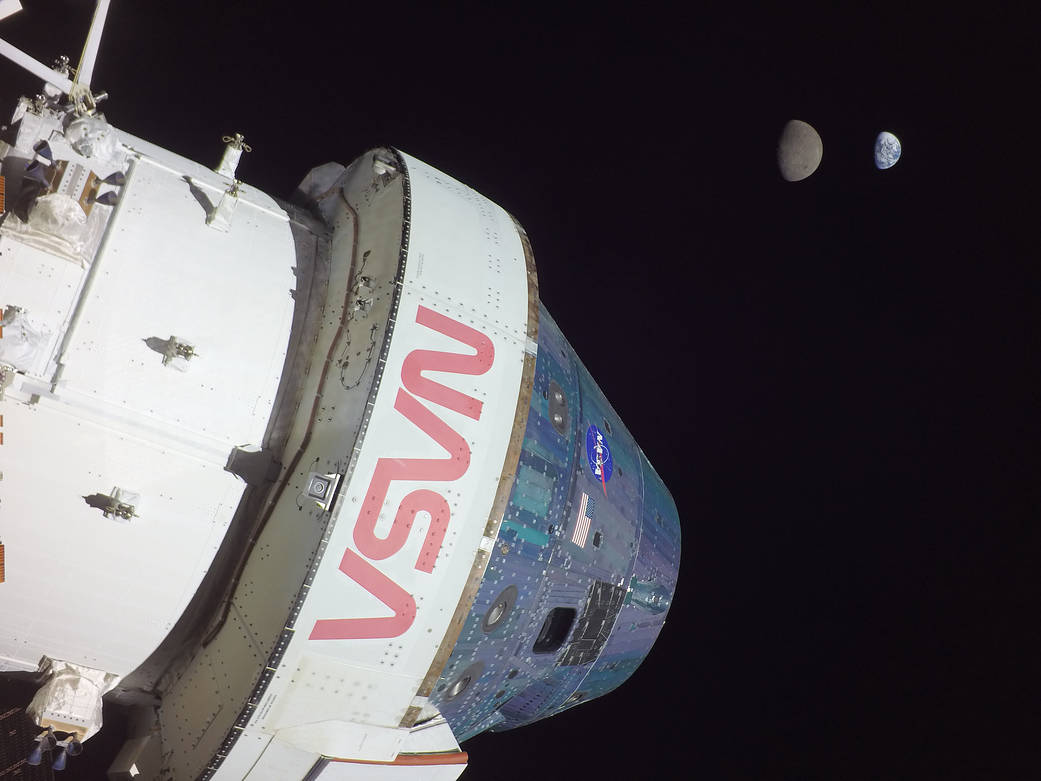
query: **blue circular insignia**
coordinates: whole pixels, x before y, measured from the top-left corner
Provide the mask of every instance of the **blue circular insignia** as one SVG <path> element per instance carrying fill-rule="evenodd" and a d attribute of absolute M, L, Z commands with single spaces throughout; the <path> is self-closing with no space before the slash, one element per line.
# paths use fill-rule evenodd
<path fill-rule="evenodd" d="M 613 471 L 613 459 L 604 434 L 597 426 L 591 424 L 587 430 L 586 441 L 587 458 L 594 480 L 604 484 L 611 479 Z"/>

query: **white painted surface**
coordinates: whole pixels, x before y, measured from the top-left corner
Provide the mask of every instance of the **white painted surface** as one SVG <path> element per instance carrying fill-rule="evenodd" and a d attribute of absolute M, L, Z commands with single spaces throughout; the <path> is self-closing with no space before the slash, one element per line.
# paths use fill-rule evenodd
<path fill-rule="evenodd" d="M 275 738 L 267 746 L 259 760 L 244 776 L 235 776 L 236 779 L 241 778 L 245 781 L 282 781 L 305 778 L 308 773 L 320 759 L 318 755 L 292 747 Z"/>
<path fill-rule="evenodd" d="M 60 360 L 64 368 L 53 395 L 48 374 L 21 379 L 5 405 L 5 446 L 0 456 L 8 581 L 0 592 L 0 610 L 8 630 L 0 641 L 0 666 L 31 670 L 42 652 L 123 675 L 134 669 L 164 637 L 196 590 L 232 518 L 244 484 L 222 469 L 232 446 L 258 443 L 270 413 L 290 327 L 293 245 L 285 216 L 267 196 L 243 186 L 227 233 L 210 229 L 199 195 L 215 204 L 229 183 L 213 172 L 139 140 L 119 136 L 139 158 L 96 264 L 98 271 Z M 288 650 L 254 718 L 215 777 L 240 779 L 265 753 L 274 732 L 281 740 L 271 759 L 293 763 L 318 752 L 359 759 L 391 762 L 404 747 L 449 751 L 457 747 L 448 725 L 421 735 L 398 727 L 439 649 L 482 542 L 511 435 L 526 345 L 528 279 L 520 239 L 508 214 L 468 188 L 410 158 L 412 222 L 408 262 L 382 383 L 374 401 L 366 436 L 353 454 L 331 427 L 314 438 L 305 461 L 354 459 L 335 511 L 336 525 Z M 428 371 L 422 376 L 481 402 L 480 415 L 466 415 L 418 391 L 414 402 L 465 442 L 469 461 L 460 477 L 393 481 L 374 533 L 385 537 L 404 496 L 420 489 L 441 495 L 450 508 L 450 521 L 431 573 L 416 567 L 431 518 L 421 511 L 401 548 L 374 560 L 359 552 L 354 529 L 379 458 L 446 459 L 446 450 L 396 408 L 405 360 L 422 350 L 472 356 L 473 348 L 419 321 L 427 309 L 490 339 L 495 354 L 490 366 L 476 374 Z M 3 238 L 17 260 L 0 271 L 55 323 L 54 350 L 62 341 L 85 270 Z M 385 616 L 387 607 L 339 569 L 349 549 L 416 600 L 416 619 L 395 636 L 364 639 L 309 639 L 317 621 Z M 136 517 L 124 522 L 104 516 L 82 498 L 116 487 L 141 495 Z M 180 372 L 172 370 L 143 340 L 173 337 L 192 344 L 199 354 Z"/>
<path fill-rule="evenodd" d="M 72 82 L 68 79 L 29 55 L 0 38 L 0 55 L 21 66 L 40 79 L 57 87 L 67 94 L 72 88 Z M 13 13 L 19 9 L 15 9 L 7 13 Z"/>
<path fill-rule="evenodd" d="M 407 737 L 402 747 L 402 753 L 430 753 L 458 751 L 459 747 L 448 723 L 439 716 L 440 720 L 421 725 L 412 729 Z"/>
<path fill-rule="evenodd" d="M 105 23 L 109 7 L 110 0 L 97 0 L 94 16 L 81 56 L 78 68 L 76 81 L 85 88 L 89 89 Z"/>
<path fill-rule="evenodd" d="M 456 781 L 465 769 L 467 764 L 415 766 L 400 766 L 331 762 L 322 772 L 319 777 L 323 781 Z"/>
<path fill-rule="evenodd" d="M 8 391 L 0 409 L 4 417 L 4 444 L 0 451 L 0 528 L 6 548 L 7 578 L 0 590 L 0 669 L 34 669 L 43 654 L 124 676 L 139 665 L 163 639 L 194 594 L 237 508 L 245 484 L 223 469 L 232 447 L 260 442 L 273 404 L 291 326 L 294 246 L 287 219 L 271 198 L 245 187 L 228 233 L 208 229 L 205 210 L 182 177 L 192 175 L 196 187 L 212 200 L 227 184 L 209 170 L 126 135 L 120 138 L 141 151 L 95 257 L 93 286 L 77 305 L 88 268 L 28 243 L 25 232 L 0 235 L 0 306 L 21 306 L 51 331 L 46 351 Z M 111 493 L 114 486 L 140 495 L 136 517 L 124 522 L 89 505 L 84 497 Z M 144 341 L 174 336 L 193 344 L 199 354 L 182 373 L 162 364 L 162 357 Z M 65 366 L 52 395 L 54 356 Z M 81 311 L 72 331 L 65 333 L 78 304 Z M 52 149 L 68 149 L 55 137 Z"/>
<path fill-rule="evenodd" d="M 64 325 L 70 317 L 86 272 L 76 264 L 38 248 L 19 244 L 4 236 L 0 236 L 0 307 L 16 305 L 21 307 L 33 323 L 48 333 L 46 348 L 33 364 L 23 369 L 33 376 L 42 376 L 61 339 Z M 3 342 L 16 335 L 5 330 L 4 340 L 0 340 L 0 358 L 7 347 Z"/>
<path fill-rule="evenodd" d="M 502 470 L 515 415 L 526 341 L 528 284 L 522 245 L 512 219 L 498 206 L 434 169 L 408 158 L 412 195 L 412 226 L 404 284 L 385 369 L 364 440 L 355 455 L 355 466 L 334 510 L 337 521 L 325 555 L 296 624 L 296 633 L 253 721 L 292 742 L 300 738 L 295 726 L 328 721 L 362 725 L 369 739 L 325 753 L 347 758 L 388 762 L 394 758 L 408 732 L 398 728 L 429 669 L 462 594 L 487 523 Z M 430 522 L 429 513 L 419 512 L 403 547 L 378 560 L 368 559 L 357 543 L 355 529 L 379 459 L 446 459 L 446 450 L 395 408 L 406 358 L 417 349 L 474 355 L 474 349 L 416 321 L 422 305 L 486 335 L 494 346 L 494 361 L 486 372 L 475 375 L 431 371 L 425 376 L 483 402 L 478 420 L 424 398 L 417 401 L 466 441 L 471 456 L 465 473 L 456 479 L 392 481 L 374 534 L 387 537 L 402 499 L 414 490 L 430 490 L 442 495 L 452 510 L 449 524 L 432 573 L 416 568 Z M 345 549 L 364 560 L 416 600 L 416 619 L 399 636 L 358 639 L 310 639 L 317 621 L 390 616 L 388 607 L 340 569 Z M 306 748 L 321 748 L 309 737 Z"/>
<path fill-rule="evenodd" d="M 19 0 L 0 0 L 0 20 L 18 12 L 23 9 Z"/>
<path fill-rule="evenodd" d="M 249 775 L 256 766 L 272 741 L 272 736 L 268 733 L 258 730 L 244 730 L 236 742 L 235 749 L 225 758 L 218 771 L 213 776 L 214 781 L 243 781 L 247 778 L 253 778 Z M 294 776 L 283 777 L 288 781 Z M 169 751 L 170 747 L 164 746 L 164 750 Z M 174 776 L 179 779 L 185 776 Z"/>
<path fill-rule="evenodd" d="M 347 757 L 378 756 L 392 759 L 398 755 L 404 744 L 408 730 L 383 727 L 358 722 L 322 720 L 281 729 L 277 735 L 279 740 L 303 750 L 320 755 Z"/>
<path fill-rule="evenodd" d="M 287 223 L 243 203 L 230 232 L 223 234 L 206 227 L 204 211 L 183 180 L 145 158 L 136 168 L 102 262 L 103 266 L 66 353 L 59 397 L 81 397 L 85 405 L 110 407 L 111 415 L 145 427 L 163 429 L 168 437 L 212 445 L 217 460 L 234 446 L 261 441 L 277 388 L 291 325 L 294 249 Z M 171 369 L 144 341 L 150 338 L 165 340 L 173 336 L 194 346 L 197 354 L 183 373 Z M 199 185 L 214 202 L 221 193 Z"/>

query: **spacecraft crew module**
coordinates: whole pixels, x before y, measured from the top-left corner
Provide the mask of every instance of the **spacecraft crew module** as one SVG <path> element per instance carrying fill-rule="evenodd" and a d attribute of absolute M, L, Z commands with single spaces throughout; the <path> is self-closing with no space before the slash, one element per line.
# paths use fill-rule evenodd
<path fill-rule="evenodd" d="M 20 100 L 0 142 L 0 676 L 36 674 L 40 687 L 26 708 L 41 730 L 28 761 L 62 767 L 102 725 L 102 700 L 127 707 L 134 716 L 110 779 L 456 779 L 467 763 L 459 744 L 479 732 L 519 727 L 602 695 L 627 679 L 648 653 L 666 618 L 678 574 L 681 525 L 663 483 L 539 300 L 534 261 L 524 230 L 505 210 L 450 177 L 394 148 L 372 149 L 346 167 L 331 163 L 312 170 L 286 204 L 235 179 L 243 138 L 228 138 L 224 159 L 214 171 L 112 127 L 99 111 L 88 81 L 107 4 L 103 0 L 78 72 L 48 68 L 4 43 L 1 52 L 46 80 L 45 94 Z"/>

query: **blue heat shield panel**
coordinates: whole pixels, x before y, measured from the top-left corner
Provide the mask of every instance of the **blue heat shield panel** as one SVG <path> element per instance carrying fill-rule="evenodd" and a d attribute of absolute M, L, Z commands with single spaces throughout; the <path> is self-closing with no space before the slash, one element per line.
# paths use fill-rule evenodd
<path fill-rule="evenodd" d="M 678 514 L 669 492 L 545 309 L 540 304 L 539 343 L 533 393 L 517 475 L 493 554 L 468 619 L 430 699 L 440 708 L 460 742 L 487 729 L 504 730 L 536 721 L 612 690 L 626 680 L 648 654 L 666 618 L 678 576 L 681 534 Z M 501 617 L 504 592 L 512 605 L 505 619 Z M 458 683 L 469 675 L 465 688 Z"/>

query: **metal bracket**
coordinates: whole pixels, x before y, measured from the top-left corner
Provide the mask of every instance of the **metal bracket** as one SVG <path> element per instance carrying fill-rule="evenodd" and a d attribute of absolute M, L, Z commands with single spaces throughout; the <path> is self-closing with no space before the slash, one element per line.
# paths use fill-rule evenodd
<path fill-rule="evenodd" d="M 343 476 L 336 473 L 327 474 L 311 472 L 309 476 L 306 491 L 306 496 L 311 499 L 323 510 L 329 510 L 336 498 Z"/>
<path fill-rule="evenodd" d="M 232 184 L 225 190 L 216 206 L 208 214 L 206 224 L 210 227 L 223 232 L 228 232 L 238 201 L 240 181 L 234 180 Z"/>
<path fill-rule="evenodd" d="M 135 506 L 127 503 L 120 502 L 113 498 L 112 502 L 107 509 L 103 510 L 104 517 L 109 517 L 113 515 L 123 520 L 129 520 L 134 517 L 138 517 Z"/>
<path fill-rule="evenodd" d="M 136 511 L 136 507 L 140 502 L 140 494 L 114 486 L 110 494 L 94 494 L 84 498 L 88 505 L 102 511 L 104 517 L 128 523 L 132 518 L 139 517 Z"/>
<path fill-rule="evenodd" d="M 179 341 L 175 336 L 171 336 L 165 346 L 163 354 L 163 365 L 166 366 L 172 362 L 180 360 L 182 365 L 198 355 L 194 346 L 186 342 Z"/>

